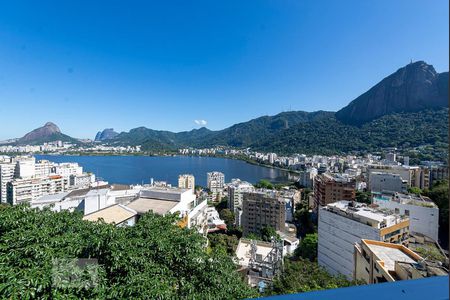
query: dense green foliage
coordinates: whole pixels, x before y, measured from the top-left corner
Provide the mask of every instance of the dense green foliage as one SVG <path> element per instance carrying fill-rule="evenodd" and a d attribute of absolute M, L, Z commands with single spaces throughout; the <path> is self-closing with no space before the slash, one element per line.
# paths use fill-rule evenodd
<path fill-rule="evenodd" d="M 355 196 L 355 200 L 358 202 L 362 203 L 371 204 L 371 192 L 368 192 L 356 191 Z"/>
<path fill-rule="evenodd" d="M 307 200 L 303 198 L 303 200 L 296 204 L 295 207 L 294 218 L 294 222 L 296 225 L 298 234 L 303 237 L 307 234 L 312 233 L 314 232 L 315 228 L 314 223 L 313 223 Z M 306 199 L 308 196 L 308 193 L 304 193 Z"/>
<path fill-rule="evenodd" d="M 358 284 L 358 282 L 348 281 L 344 276 L 333 276 L 326 272 L 326 270 L 319 266 L 316 262 L 312 262 L 306 259 L 299 258 L 296 260 L 292 260 L 286 259 L 283 272 L 280 276 L 276 277 L 273 283 L 273 288 L 267 293 L 272 294 L 286 294 L 306 292 L 318 290 L 346 287 Z"/>
<path fill-rule="evenodd" d="M 274 187 L 270 181 L 265 179 L 261 179 L 259 182 L 254 185 L 256 188 L 273 189 Z"/>
<path fill-rule="evenodd" d="M 115 299 L 186 299 L 234 299 L 254 296 L 254 291 L 248 288 L 235 271 L 235 267 L 230 258 L 219 251 L 206 251 L 204 238 L 192 230 L 180 228 L 173 223 L 178 219 L 174 216 L 161 217 L 150 213 L 143 216 L 134 227 L 116 227 L 108 224 L 83 221 L 81 214 L 66 212 L 55 213 L 49 210 L 40 211 L 21 206 L 0 206 L 0 298 L 25 299 L 78 298 Z M 53 276 L 66 267 L 70 270 L 75 267 L 63 259 L 94 258 L 98 260 L 98 265 L 94 265 L 96 276 L 89 273 L 65 283 Z"/>
<path fill-rule="evenodd" d="M 449 182 L 446 180 L 442 181 L 439 181 L 433 184 L 433 186 L 428 190 L 424 190 L 423 194 L 433 200 L 439 208 L 439 237 L 443 247 L 447 248 L 448 244 L 449 228 Z"/>
<path fill-rule="evenodd" d="M 297 257 L 301 257 L 307 259 L 311 261 L 315 261 L 317 257 L 318 235 L 317 233 L 313 233 L 311 234 L 307 234 L 302 240 L 298 248 L 296 249 L 295 254 Z"/>
<path fill-rule="evenodd" d="M 235 215 L 230 209 L 226 208 L 221 210 L 220 209 L 219 215 L 222 220 L 226 223 L 227 227 L 230 227 L 234 225 L 235 221 Z"/>
<path fill-rule="evenodd" d="M 250 147 L 255 150 L 276 152 L 282 154 L 302 153 L 309 154 L 336 154 L 357 151 L 377 151 L 386 147 L 397 147 L 405 150 L 424 145 L 440 145 L 444 148 L 448 143 L 448 108 L 437 110 L 427 110 L 411 113 L 398 113 L 387 115 L 359 126 L 348 125 L 337 120 L 333 112 L 320 112 L 308 113 L 300 111 L 283 113 L 273 116 L 265 116 L 247 122 L 241 123 L 220 131 L 211 131 L 204 128 L 187 132 L 175 133 L 164 131 L 156 131 L 142 127 L 134 129 L 127 133 L 122 133 L 110 142 L 112 143 L 132 145 L 142 144 L 144 150 L 150 151 L 173 150 L 182 147 L 206 147 L 213 146 Z M 444 152 L 439 151 L 439 155 L 444 156 Z M 420 155 L 419 151 L 412 155 Z"/>
<path fill-rule="evenodd" d="M 212 234 L 208 234 L 209 246 L 212 251 L 217 251 L 230 256 L 234 256 L 239 241 L 237 236 L 235 235 L 230 235 L 219 233 L 210 233 Z"/>
<path fill-rule="evenodd" d="M 263 241 L 270 242 L 272 241 L 272 238 L 275 239 L 279 240 L 280 238 L 279 234 L 277 234 L 275 229 L 273 227 L 269 226 L 264 226 L 261 230 L 261 238 Z"/>

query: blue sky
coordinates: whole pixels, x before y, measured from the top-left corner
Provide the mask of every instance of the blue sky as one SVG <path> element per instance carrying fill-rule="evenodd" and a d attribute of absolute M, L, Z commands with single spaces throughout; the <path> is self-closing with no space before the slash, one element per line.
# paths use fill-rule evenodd
<path fill-rule="evenodd" d="M 245 1 L 26 1 L 0 1 L 0 110 L 1 122 L 0 139 L 18 137 L 48 121 L 57 123 L 64 133 L 81 138 L 93 138 L 97 131 L 110 126 L 122 132 L 140 126 L 175 131 L 191 130 L 206 123 L 206 127 L 216 130 L 263 115 L 270 115 L 289 110 L 338 110 L 386 76 L 413 60 L 423 60 L 434 65 L 438 72 L 448 71 L 449 31 L 448 1 L 379 0 L 375 1 L 303 1 L 297 0 Z"/>

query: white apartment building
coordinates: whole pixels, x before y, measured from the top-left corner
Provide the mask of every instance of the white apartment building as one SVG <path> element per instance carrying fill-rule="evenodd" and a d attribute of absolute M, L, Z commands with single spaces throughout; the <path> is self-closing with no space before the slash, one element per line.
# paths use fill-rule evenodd
<path fill-rule="evenodd" d="M 344 275 L 349 279 L 353 279 L 354 265 L 354 244 L 359 242 L 363 239 L 369 239 L 378 241 L 397 242 L 406 242 L 409 236 L 409 219 L 405 217 L 389 212 L 384 212 L 370 208 L 364 204 L 346 201 L 339 201 L 327 205 L 319 210 L 318 233 L 318 263 L 332 274 L 340 274 Z"/>
<path fill-rule="evenodd" d="M 395 213 L 409 217 L 410 223 L 410 231 L 420 233 L 429 237 L 438 242 L 439 216 L 439 209 L 433 201 L 427 197 L 403 194 L 399 193 L 392 194 L 373 194 L 373 203 L 377 205 L 381 208 L 388 209 L 394 211 Z"/>
<path fill-rule="evenodd" d="M 84 173 L 85 174 L 71 175 L 69 177 L 70 186 L 74 188 L 85 188 L 91 186 L 95 181 L 95 176 L 94 174 Z"/>
<path fill-rule="evenodd" d="M 186 189 L 190 189 L 194 190 L 195 186 L 195 179 L 193 175 L 191 174 L 181 174 L 183 175 L 179 175 L 178 182 L 178 188 Z"/>
<path fill-rule="evenodd" d="M 369 187 L 370 191 L 379 193 L 384 191 L 393 192 L 398 192 L 403 193 L 407 191 L 408 184 L 407 180 L 402 179 L 399 174 L 379 172 L 371 172 L 369 176 Z"/>
<path fill-rule="evenodd" d="M 234 211 L 235 209 L 242 208 L 243 194 L 243 193 L 247 192 L 251 192 L 255 190 L 254 186 L 250 183 L 246 181 L 243 181 L 239 179 L 232 179 L 231 183 L 229 183 L 227 187 L 228 199 L 228 206 L 230 210 Z"/>
<path fill-rule="evenodd" d="M 208 172 L 207 175 L 207 186 L 210 191 L 214 193 L 218 193 L 222 191 L 224 187 L 225 177 L 223 173 L 215 171 L 216 172 Z"/>
<path fill-rule="evenodd" d="M 244 181 L 239 180 L 241 179 L 232 179 L 231 183 L 227 186 L 228 200 L 228 205 L 229 209 L 235 213 L 235 222 L 236 226 L 241 226 L 242 206 L 244 193 L 248 192 L 252 192 L 256 189 L 254 187 L 251 183 Z"/>
<path fill-rule="evenodd" d="M 315 176 L 317 176 L 318 172 L 319 171 L 315 168 L 313 167 L 306 170 L 302 171 L 299 172 L 299 179 L 298 181 L 300 185 L 306 188 L 313 188 L 313 184 Z"/>
<path fill-rule="evenodd" d="M 183 189 L 171 187 L 152 187 L 141 190 L 138 198 L 129 203 L 127 206 L 135 210 L 141 215 L 151 211 L 156 214 L 163 215 L 170 213 L 177 213 L 181 218 L 179 224 L 181 227 L 196 228 L 201 234 L 206 234 L 207 230 L 207 202 L 205 201 L 198 202 L 195 195 L 191 189 Z"/>
<path fill-rule="evenodd" d="M 418 166 L 393 165 L 382 165 L 368 164 L 369 182 L 370 185 L 370 181 L 371 173 L 376 172 L 389 173 L 393 174 L 397 174 L 404 180 L 406 180 L 408 187 L 415 187 L 424 188 L 426 184 L 423 179 L 422 173 L 422 169 Z"/>
<path fill-rule="evenodd" d="M 45 178 L 14 179 L 7 183 L 7 202 L 14 205 L 22 203 L 29 202 L 42 196 L 63 192 L 70 189 L 69 178 L 56 175 Z"/>
<path fill-rule="evenodd" d="M 14 178 L 15 168 L 15 164 L 11 163 L 0 163 L 0 203 L 6 203 L 7 201 L 7 183 L 13 180 Z"/>
<path fill-rule="evenodd" d="M 207 175 L 207 188 L 212 192 L 209 196 L 210 200 L 215 202 L 218 198 L 220 200 L 222 196 L 224 187 L 225 177 L 223 173 L 215 171 L 216 172 L 208 172 Z"/>
<path fill-rule="evenodd" d="M 35 177 L 35 158 L 33 157 L 16 157 L 16 164 L 14 177 L 17 178 L 27 179 L 30 178 Z"/>

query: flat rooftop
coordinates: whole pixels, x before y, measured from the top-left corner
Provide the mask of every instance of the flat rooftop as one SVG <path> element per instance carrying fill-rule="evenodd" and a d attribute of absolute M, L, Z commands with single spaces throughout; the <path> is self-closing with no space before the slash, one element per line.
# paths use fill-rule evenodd
<path fill-rule="evenodd" d="M 238 260 L 238 264 L 241 266 L 245 267 L 249 266 L 249 264 L 251 256 L 251 240 L 244 239 L 240 239 L 235 253 Z M 255 241 L 256 243 L 257 249 L 256 251 L 257 255 L 261 255 L 263 260 L 272 250 L 272 244 L 267 242 L 259 241 Z"/>
<path fill-rule="evenodd" d="M 106 223 L 113 224 L 111 223 L 119 224 L 137 215 L 137 212 L 120 204 L 116 204 L 102 209 L 93 213 L 83 216 L 83 220 L 93 221 L 97 221 L 103 219 Z"/>
<path fill-rule="evenodd" d="M 32 201 L 33 204 L 38 204 L 53 203 L 58 202 L 64 200 L 65 197 L 71 193 L 70 191 L 68 192 L 62 192 L 54 194 L 46 195 L 40 197 Z"/>
<path fill-rule="evenodd" d="M 393 213 L 393 211 L 387 210 L 381 210 L 372 208 L 362 203 L 361 203 L 342 200 L 329 204 L 323 208 L 329 211 L 340 212 L 340 215 L 358 221 L 358 219 L 362 218 L 380 223 L 384 221 L 388 227 L 396 224 L 405 217 Z"/>
<path fill-rule="evenodd" d="M 395 271 L 395 262 L 417 263 L 417 261 L 402 250 L 402 248 L 395 248 L 387 246 L 378 245 L 367 243 L 367 245 L 371 250 L 378 258 L 384 262 L 384 266 L 387 270 L 391 271 Z"/>
<path fill-rule="evenodd" d="M 141 197 L 129 203 L 127 206 L 128 207 L 136 211 L 140 214 L 143 214 L 147 212 L 151 211 L 156 214 L 160 215 L 164 215 L 169 212 L 172 208 L 176 206 L 179 202 L 174 201 L 157 199 L 151 198 L 143 198 Z"/>

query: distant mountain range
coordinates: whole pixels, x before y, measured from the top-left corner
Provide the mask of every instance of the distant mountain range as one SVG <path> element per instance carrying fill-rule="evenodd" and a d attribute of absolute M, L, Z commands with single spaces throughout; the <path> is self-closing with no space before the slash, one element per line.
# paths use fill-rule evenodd
<path fill-rule="evenodd" d="M 448 144 L 448 72 L 438 74 L 431 65 L 418 61 L 401 68 L 352 101 L 348 105 L 337 112 L 318 111 L 314 112 L 294 111 L 281 113 L 274 116 L 264 116 L 217 131 L 213 131 L 203 128 L 177 133 L 140 127 L 118 134 L 111 128 L 98 133 L 95 140 L 114 145 L 142 145 L 143 150 L 154 151 L 176 150 L 181 147 L 206 147 L 217 146 L 250 147 L 255 150 L 270 151 L 281 153 L 334 153 L 354 151 L 371 151 L 384 147 L 408 147 L 429 144 Z M 48 123 L 43 127 L 35 130 L 20 139 L 18 143 L 38 143 L 48 139 L 75 140 L 61 133 L 54 124 Z"/>
<path fill-rule="evenodd" d="M 47 142 L 57 141 L 59 140 L 64 142 L 68 142 L 76 144 L 80 143 L 79 140 L 71 137 L 62 133 L 57 125 L 51 122 L 48 122 L 43 126 L 33 130 L 25 135 L 21 138 L 14 142 L 17 144 L 22 145 L 34 145 L 41 144 Z"/>
<path fill-rule="evenodd" d="M 103 141 L 115 138 L 119 133 L 115 132 L 113 128 L 108 128 L 101 131 L 99 131 L 96 135 L 94 141 Z"/>

